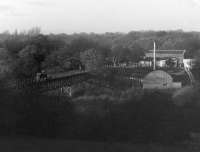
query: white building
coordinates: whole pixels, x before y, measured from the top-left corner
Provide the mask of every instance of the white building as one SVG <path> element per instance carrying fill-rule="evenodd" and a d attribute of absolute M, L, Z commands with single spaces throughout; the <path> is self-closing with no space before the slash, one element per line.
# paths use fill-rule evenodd
<path fill-rule="evenodd" d="M 195 63 L 195 59 L 183 59 L 183 63 L 185 68 L 193 69 L 192 68 L 194 67 Z"/>
<path fill-rule="evenodd" d="M 152 67 L 152 61 L 144 60 L 140 61 L 139 62 L 139 66 L 142 67 Z"/>
<path fill-rule="evenodd" d="M 158 60 L 157 62 L 156 60 L 156 65 L 157 67 L 161 67 L 162 68 L 168 66 L 166 64 L 166 60 Z"/>

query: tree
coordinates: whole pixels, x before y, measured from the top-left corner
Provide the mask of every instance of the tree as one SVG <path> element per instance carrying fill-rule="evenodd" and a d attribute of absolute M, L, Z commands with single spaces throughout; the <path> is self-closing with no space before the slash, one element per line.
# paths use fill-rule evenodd
<path fill-rule="evenodd" d="M 80 57 L 81 61 L 85 67 L 86 70 L 95 70 L 99 68 L 103 65 L 102 58 L 101 54 L 99 53 L 94 49 L 89 49 L 85 51 L 80 53 Z"/>
<path fill-rule="evenodd" d="M 40 72 L 42 67 L 42 62 L 44 61 L 45 57 L 45 52 L 46 54 L 45 50 L 43 50 L 39 51 L 37 47 L 38 46 L 32 45 L 27 45 L 26 47 L 19 52 L 19 59 L 23 59 L 22 60 L 26 58 L 29 59 L 34 60 L 34 63 L 37 65 L 35 65 L 37 68 L 37 72 Z"/>
<path fill-rule="evenodd" d="M 51 38 L 47 36 L 40 34 L 39 33 L 38 29 L 33 29 L 31 33 L 32 33 L 30 38 L 30 34 L 25 40 L 21 39 L 19 36 L 15 39 L 8 40 L 6 44 L 7 44 L 9 53 L 12 55 L 16 65 L 13 65 L 14 71 L 17 72 L 16 75 L 24 76 L 26 77 L 32 75 L 33 75 L 37 72 L 41 72 L 41 70 L 47 67 L 51 67 L 52 64 L 55 64 L 54 56 L 54 52 L 55 52 L 65 45 L 63 41 L 59 39 L 55 38 Z M 27 68 L 31 66 L 30 65 L 33 67 L 33 70 Z M 29 70 L 29 72 L 25 71 L 22 70 Z M 20 67 L 24 67 L 22 68 L 20 70 Z M 51 54 L 53 55 L 51 57 L 50 53 Z M 59 60 L 60 59 L 56 60 L 59 61 Z M 45 60 L 45 65 L 44 63 Z M 23 63 L 24 65 L 21 64 Z"/>
<path fill-rule="evenodd" d="M 7 49 L 10 55 L 15 58 L 21 49 L 22 50 L 24 48 L 27 42 L 25 41 L 20 40 L 18 37 L 10 37 L 9 39 L 5 40 L 4 44 L 6 49 Z"/>
<path fill-rule="evenodd" d="M 26 78 L 34 76 L 39 70 L 41 66 L 41 63 L 36 60 L 35 56 L 37 52 L 36 47 L 33 45 L 28 45 L 18 53 L 18 57 L 13 64 L 13 71 L 14 75 L 18 78 Z"/>
<path fill-rule="evenodd" d="M 121 46 L 117 46 L 112 49 L 112 57 L 113 65 L 116 66 L 119 62 L 123 62 L 127 63 L 131 61 L 132 62 L 138 62 L 144 54 L 144 50 L 138 45 L 134 45 L 130 48 Z"/>
<path fill-rule="evenodd" d="M 86 38 L 80 37 L 76 39 L 75 39 L 70 43 L 69 48 L 69 54 L 70 52 L 72 56 L 75 57 L 80 57 L 80 53 L 85 51 L 86 50 L 93 48 L 96 48 L 98 44 L 91 40 Z"/>
<path fill-rule="evenodd" d="M 41 33 L 41 28 L 39 27 L 34 27 L 32 28 L 27 31 L 27 35 L 32 36 L 30 37 L 35 36 L 42 34 Z"/>
<path fill-rule="evenodd" d="M 130 60 L 133 62 L 139 62 L 144 55 L 145 53 L 144 54 L 144 49 L 138 44 L 134 44 L 130 49 L 131 53 Z"/>
<path fill-rule="evenodd" d="M 17 78 L 21 78 L 19 79 L 26 78 L 30 78 L 34 76 L 36 75 L 34 74 L 38 71 L 38 67 L 36 62 L 31 56 L 27 56 L 16 60 L 13 64 L 13 75 Z"/>
<path fill-rule="evenodd" d="M 63 63 L 63 59 L 65 56 L 65 54 L 59 50 L 58 51 L 54 51 L 48 55 L 46 57 L 43 63 L 42 62 L 42 67 L 48 70 L 52 70 L 52 68 L 54 72 L 55 71 L 59 72 L 63 70 L 62 67 Z"/>
<path fill-rule="evenodd" d="M 123 48 L 122 46 L 115 46 L 117 47 L 113 47 L 112 50 L 111 54 L 112 58 L 113 65 L 115 66 L 120 62 L 122 58 Z"/>
<path fill-rule="evenodd" d="M 45 59 L 45 61 L 43 63 L 43 67 L 50 70 L 54 68 L 54 69 L 56 68 L 59 72 L 64 71 L 75 70 L 76 68 L 76 70 L 80 69 L 81 64 L 82 64 L 80 60 L 80 57 L 74 57 L 72 53 L 66 45 L 65 47 L 61 48 L 56 51 L 51 52 Z"/>
<path fill-rule="evenodd" d="M 47 36 L 41 34 L 39 35 L 38 35 L 32 38 L 30 42 L 28 47 L 30 46 L 34 47 L 34 49 L 25 49 L 23 52 L 25 53 L 26 51 L 30 53 L 30 51 L 30 50 L 34 50 L 32 51 L 31 52 L 33 53 L 31 53 L 38 66 L 38 72 L 40 72 L 43 67 L 42 68 L 42 63 L 45 61 L 46 57 L 56 50 L 58 50 L 61 46 L 62 48 L 64 44 L 60 41 L 55 39 L 54 40 L 50 40 Z"/>

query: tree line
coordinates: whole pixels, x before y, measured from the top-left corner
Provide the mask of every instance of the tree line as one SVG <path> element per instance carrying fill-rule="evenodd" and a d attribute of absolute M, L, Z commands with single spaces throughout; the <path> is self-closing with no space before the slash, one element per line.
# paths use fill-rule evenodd
<path fill-rule="evenodd" d="M 134 31 L 127 33 L 109 33 L 99 34 L 89 33 L 91 34 L 84 33 L 68 35 L 66 34 L 42 34 L 39 28 L 33 28 L 27 31 L 21 32 L 14 31 L 14 33 L 4 32 L 0 34 L 0 46 L 6 49 L 10 60 L 12 60 L 10 68 L 14 75 L 21 78 L 34 76 L 36 72 L 40 72 L 42 70 L 46 70 L 52 72 L 61 72 L 74 69 L 95 69 L 107 64 L 117 65 L 121 62 L 125 63 L 134 62 L 138 62 L 144 56 L 144 52 L 153 48 L 153 41 L 156 41 L 157 49 L 183 49 L 187 50 L 186 54 L 186 58 L 194 58 L 200 49 L 200 33 L 198 32 L 168 31 Z"/>

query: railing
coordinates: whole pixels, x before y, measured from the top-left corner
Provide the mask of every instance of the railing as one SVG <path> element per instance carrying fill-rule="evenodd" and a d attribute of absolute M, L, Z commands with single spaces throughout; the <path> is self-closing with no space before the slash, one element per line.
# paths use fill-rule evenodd
<path fill-rule="evenodd" d="M 52 74 L 48 75 L 48 77 L 47 78 L 43 78 L 38 80 L 35 78 L 23 79 L 19 79 L 15 81 L 16 86 L 14 86 L 18 89 L 27 88 L 29 87 L 34 88 L 42 88 L 46 87 L 50 89 L 51 88 L 55 88 L 60 87 L 64 85 L 66 85 L 70 86 L 71 84 L 64 79 L 72 79 L 73 76 L 80 76 L 80 75 L 88 73 L 87 71 L 71 71 L 66 73 Z"/>
<path fill-rule="evenodd" d="M 185 67 L 185 70 L 189 77 L 191 84 L 194 84 L 195 80 L 194 76 L 193 76 L 192 72 L 191 72 L 189 67 Z"/>
<path fill-rule="evenodd" d="M 74 70 L 72 71 L 66 72 L 53 74 L 49 74 L 49 75 L 52 79 L 63 78 L 61 77 L 66 77 L 70 76 L 75 75 L 86 73 L 89 71 L 83 70 Z"/>
<path fill-rule="evenodd" d="M 121 65 L 116 66 L 110 65 L 105 65 L 105 68 L 119 68 L 134 69 L 139 69 L 137 68 L 142 69 L 152 69 L 153 71 L 153 66 L 151 66 L 145 65 L 145 66 L 138 64 L 134 64 L 134 65 L 120 66 Z M 178 69 L 182 70 L 185 68 L 183 67 L 170 67 L 166 66 L 162 67 L 157 66 L 156 68 L 157 70 L 164 69 L 169 69 L 167 70 L 172 69 Z"/>
<path fill-rule="evenodd" d="M 71 83 L 79 83 L 84 80 L 88 72 L 89 73 L 93 71 L 85 71 L 75 70 L 77 71 L 72 71 L 63 73 L 49 74 L 49 78 L 37 80 L 35 78 L 27 79 L 22 79 L 18 80 L 15 82 L 16 86 L 17 89 L 28 88 L 28 87 L 33 88 L 41 88 L 52 89 L 61 87 L 65 86 L 69 86 L 73 84 Z M 130 82 L 134 85 L 138 85 L 140 86 L 142 84 L 141 79 L 143 76 L 149 72 L 153 71 L 152 67 L 142 67 L 137 65 L 133 66 L 115 66 L 107 65 L 103 68 L 116 70 L 116 74 L 122 75 L 125 77 L 130 78 L 131 81 Z M 164 68 L 158 68 L 158 70 L 162 70 L 166 71 L 171 70 L 171 71 L 175 70 L 179 70 L 182 68 L 170 68 L 166 67 Z M 192 78 L 191 74 L 190 77 L 191 78 Z M 75 79 L 72 77 L 76 77 Z M 103 82 L 98 82 L 101 83 Z"/>

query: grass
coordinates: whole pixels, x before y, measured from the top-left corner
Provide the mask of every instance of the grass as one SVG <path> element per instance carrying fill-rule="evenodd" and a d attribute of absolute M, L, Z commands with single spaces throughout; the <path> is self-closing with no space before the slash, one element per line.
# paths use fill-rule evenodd
<path fill-rule="evenodd" d="M 0 140 L 0 151 L 3 152 L 199 152 L 200 150 L 200 146 L 196 145 L 196 146 L 183 145 L 165 146 L 150 144 L 143 144 L 119 143 L 108 143 L 98 142 L 76 141 L 59 140 L 51 139 L 47 139 L 25 138 L 15 138 L 1 137 Z"/>

